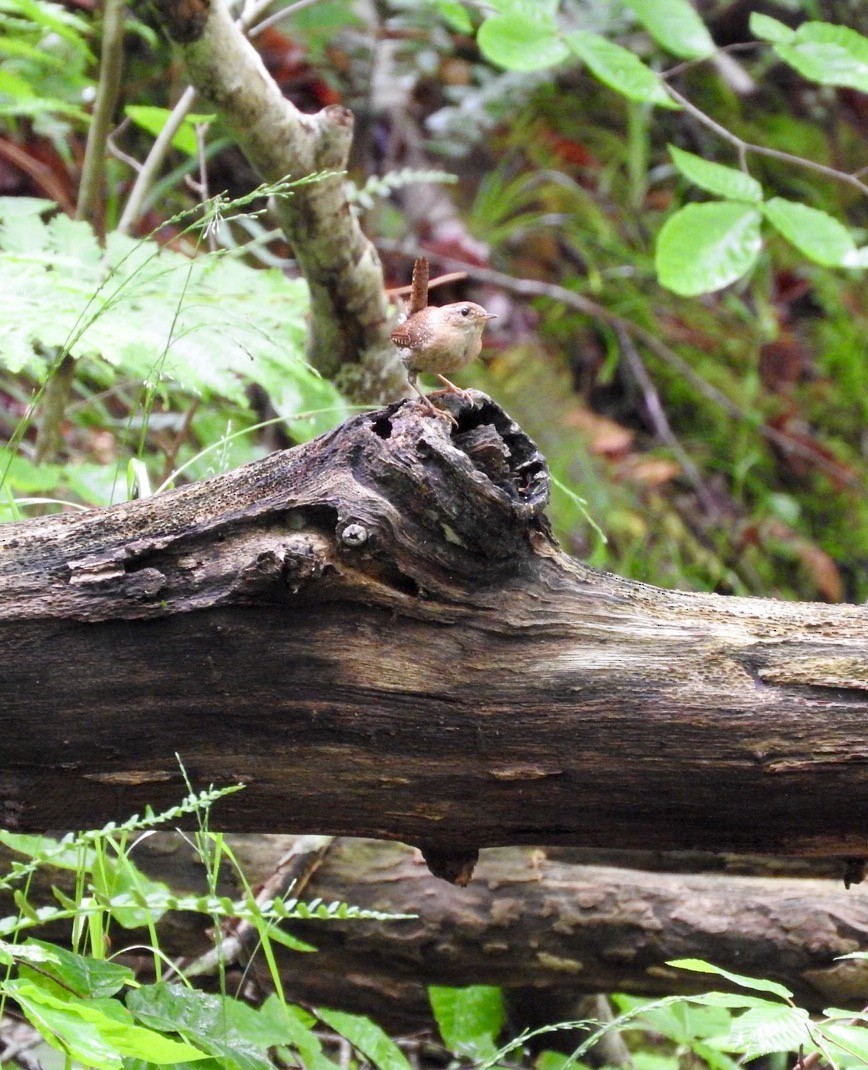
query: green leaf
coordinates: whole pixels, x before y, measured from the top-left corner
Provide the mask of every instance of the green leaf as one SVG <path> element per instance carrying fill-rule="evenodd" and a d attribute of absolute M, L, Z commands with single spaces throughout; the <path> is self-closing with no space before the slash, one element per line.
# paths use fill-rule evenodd
<path fill-rule="evenodd" d="M 852 1066 L 868 1065 L 868 1030 L 863 1026 L 853 1025 L 845 1023 L 832 1023 L 824 1026 L 821 1031 L 832 1050 L 831 1054 L 838 1056 L 842 1064 Z M 845 1059 L 852 1060 L 844 1063 Z"/>
<path fill-rule="evenodd" d="M 103 251 L 88 225 L 59 214 L 45 220 L 34 215 L 32 202 L 16 207 L 14 198 L 0 198 L 0 320 L 4 325 L 4 342 L 0 350 L 0 366 L 43 380 L 57 354 L 69 352 L 73 357 L 94 362 L 110 382 L 115 373 L 147 383 L 167 382 L 205 398 L 219 396 L 248 408 L 250 380 L 262 386 L 281 415 L 290 417 L 310 409 L 331 409 L 331 417 L 299 428 L 314 434 L 345 416 L 346 408 L 334 386 L 316 373 L 304 360 L 305 318 L 308 306 L 306 287 L 300 280 L 288 280 L 279 269 L 255 270 L 230 254 L 204 254 L 193 259 L 148 241 L 112 232 Z M 57 208 L 47 201 L 46 211 Z"/>
<path fill-rule="evenodd" d="M 666 965 L 681 969 L 720 976 L 741 987 L 756 991 L 767 992 L 777 995 L 784 999 L 792 999 L 792 992 L 779 983 L 764 979 L 758 979 L 731 972 L 700 959 L 685 959 L 668 961 Z"/>
<path fill-rule="evenodd" d="M 725 1047 L 730 1050 L 741 1052 L 750 1058 L 775 1052 L 797 1051 L 800 1047 L 811 1043 L 808 1014 L 804 1009 L 777 1004 L 768 1004 L 764 1007 L 749 1009 L 733 1022 L 730 1033 L 725 1042 Z"/>
<path fill-rule="evenodd" d="M 150 880 L 125 854 L 116 858 L 102 857 L 92 871 L 92 881 L 94 890 L 113 902 L 111 909 L 111 917 L 123 927 L 129 929 L 141 927 L 159 921 L 164 912 L 163 901 L 169 890 L 168 886 L 161 882 Z M 129 906 L 122 902 L 127 899 Z M 120 902 L 124 905 L 113 905 Z"/>
<path fill-rule="evenodd" d="M 658 44 L 672 54 L 685 59 L 699 58 L 710 55 L 715 51 L 715 45 L 704 23 L 688 0 L 625 0 L 626 5 L 636 14 L 642 24 Z"/>
<path fill-rule="evenodd" d="M 114 999 L 82 1000 L 72 996 L 60 998 L 40 988 L 28 980 L 9 980 L 2 987 L 16 1001 L 27 1018 L 49 1044 L 66 1055 L 98 1070 L 121 1070 L 123 1057 L 143 1058 L 157 1065 L 197 1060 L 203 1057 L 201 1051 L 189 1044 L 170 1039 L 134 1024 L 124 1007 Z"/>
<path fill-rule="evenodd" d="M 761 214 L 755 207 L 734 202 L 711 203 L 686 205 L 666 221 L 657 238 L 655 263 L 658 279 L 661 285 L 683 296 L 692 296 L 720 289 L 744 275 L 755 263 L 761 248 L 760 222 Z"/>
<path fill-rule="evenodd" d="M 721 1007 L 735 1010 L 756 1007 L 764 1007 L 769 1005 L 769 1000 L 760 997 L 743 994 L 713 991 L 687 997 L 691 1003 L 712 1007 Z"/>
<path fill-rule="evenodd" d="M 159 135 L 172 113 L 169 109 L 153 106 L 128 105 L 125 109 L 125 114 L 138 126 L 155 137 Z M 198 154 L 198 144 L 194 126 L 211 122 L 217 117 L 213 114 L 188 114 L 172 139 L 172 146 L 192 157 Z"/>
<path fill-rule="evenodd" d="M 392 1039 L 378 1026 L 365 1016 L 318 1008 L 315 1013 L 326 1025 L 349 1041 L 353 1046 L 381 1070 L 411 1070 L 410 1063 Z"/>
<path fill-rule="evenodd" d="M 496 1052 L 495 1041 L 503 1027 L 505 1016 L 502 993 L 499 987 L 479 985 L 462 988 L 429 986 L 429 997 L 441 1036 L 447 1048 L 456 1055 L 472 1058 L 489 1058 Z"/>
<path fill-rule="evenodd" d="M 481 52 L 489 61 L 509 70 L 527 72 L 553 66 L 563 61 L 569 55 L 569 50 L 559 35 L 554 19 L 542 20 L 527 14 L 516 12 L 508 14 L 490 16 L 482 24 L 478 32 L 477 39 Z"/>
<path fill-rule="evenodd" d="M 685 177 L 706 191 L 731 200 L 760 203 L 763 197 L 762 188 L 757 180 L 742 171 L 713 162 L 669 144 L 668 149 L 674 164 Z"/>
<path fill-rule="evenodd" d="M 517 14 L 547 25 L 553 24 L 561 0 L 489 0 L 487 6 L 494 9 L 498 14 Z"/>
<path fill-rule="evenodd" d="M 868 92 L 868 38 L 847 27 L 823 22 L 806 22 L 799 26 L 788 42 L 775 44 L 775 53 L 806 78 L 821 84 L 853 88 L 862 92 Z"/>
<path fill-rule="evenodd" d="M 458 0 L 434 0 L 436 9 L 440 15 L 449 25 L 452 29 L 459 33 L 470 34 L 473 29 L 473 24 L 467 11 Z"/>
<path fill-rule="evenodd" d="M 770 224 L 805 256 L 817 263 L 830 267 L 854 266 L 853 259 L 856 254 L 855 243 L 846 228 L 837 220 L 823 211 L 776 196 L 763 205 L 763 213 Z"/>
<path fill-rule="evenodd" d="M 298 1052 L 305 1070 L 335 1070 L 335 1064 L 322 1053 L 321 1043 L 312 1031 L 317 1021 L 303 1009 L 293 1005 L 276 1002 L 270 997 L 266 1004 L 270 1017 L 279 1019 L 281 1026 L 286 1029 L 289 1042 Z"/>
<path fill-rule="evenodd" d="M 749 19 L 749 29 L 758 38 L 774 44 L 787 43 L 794 37 L 795 31 L 784 23 L 763 13 L 752 12 Z"/>
<path fill-rule="evenodd" d="M 53 979 L 78 996 L 99 998 L 113 995 L 135 977 L 133 971 L 119 964 L 76 954 L 59 946 L 31 938 L 23 946 L 37 950 L 48 956 L 40 968 L 42 973 Z"/>
<path fill-rule="evenodd" d="M 273 1070 L 272 1064 L 255 1043 L 232 1025 L 232 999 L 161 982 L 129 991 L 126 1000 L 127 1007 L 136 1018 L 151 1028 L 163 1032 L 177 1032 L 192 1042 L 203 1051 L 232 1066 L 234 1070 Z"/>
<path fill-rule="evenodd" d="M 599 35 L 588 31 L 578 30 L 567 34 L 564 39 L 569 47 L 599 80 L 631 100 L 674 108 L 679 107 L 668 93 L 659 76 L 639 60 L 634 53 Z"/>

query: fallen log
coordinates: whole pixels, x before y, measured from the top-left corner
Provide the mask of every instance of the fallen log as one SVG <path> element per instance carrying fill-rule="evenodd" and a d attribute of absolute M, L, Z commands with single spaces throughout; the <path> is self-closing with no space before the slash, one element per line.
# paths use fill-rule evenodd
<path fill-rule="evenodd" d="M 176 753 L 195 784 L 244 782 L 248 789 L 221 803 L 218 818 L 224 829 L 300 831 L 399 839 L 419 845 L 437 870 L 454 878 L 483 845 L 548 844 L 868 856 L 864 799 L 868 782 L 868 608 L 843 605 L 810 605 L 660 590 L 588 568 L 560 553 L 545 519 L 549 473 L 531 441 L 489 398 L 475 392 L 470 399 L 448 396 L 455 427 L 410 401 L 359 416 L 312 442 L 196 485 L 104 510 L 34 519 L 0 528 L 0 615 L 3 763 L 0 772 L 0 824 L 19 830 L 98 825 L 142 807 L 171 805 L 185 792 Z"/>
<path fill-rule="evenodd" d="M 341 838 L 322 848 L 315 837 L 229 837 L 230 845 L 248 880 L 274 894 L 349 903 L 366 909 L 418 915 L 406 921 L 293 922 L 288 929 L 319 949 L 313 956 L 277 950 L 284 986 L 293 1000 L 365 1012 L 404 1031 L 428 1022 L 427 984 L 504 986 L 520 1022 L 569 1020 L 573 1002 L 583 994 L 617 991 L 653 996 L 703 991 L 724 985 L 721 980 L 668 967 L 669 960 L 699 957 L 732 971 L 775 980 L 793 990 L 797 1003 L 817 1012 L 828 1005 L 859 1008 L 868 1000 L 868 963 L 838 958 L 868 946 L 868 887 L 844 889 L 840 881 L 800 877 L 742 877 L 719 873 L 657 873 L 610 866 L 580 864 L 539 849 L 497 849 L 483 852 L 472 883 L 458 890 L 431 876 L 417 851 L 400 844 Z M 184 894 L 202 894 L 205 878 L 188 841 L 165 833 L 141 843 L 134 857 L 148 872 Z M 162 948 L 173 957 L 182 956 L 183 972 L 204 979 L 217 971 L 211 940 L 204 932 L 208 919 L 174 914 L 161 925 Z M 238 928 L 238 947 L 223 946 L 222 961 L 268 989 L 268 971 L 255 929 Z M 240 882 L 233 887 L 229 870 L 223 893 L 240 895 Z M 116 933 L 115 950 L 124 945 Z"/>

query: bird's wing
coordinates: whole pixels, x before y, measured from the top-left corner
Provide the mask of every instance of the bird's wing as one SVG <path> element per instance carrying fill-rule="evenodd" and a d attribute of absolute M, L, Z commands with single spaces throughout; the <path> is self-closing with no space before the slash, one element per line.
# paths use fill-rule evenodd
<path fill-rule="evenodd" d="M 409 347 L 411 340 L 410 333 L 407 327 L 407 321 L 394 328 L 390 335 L 390 337 L 394 344 L 398 346 Z"/>

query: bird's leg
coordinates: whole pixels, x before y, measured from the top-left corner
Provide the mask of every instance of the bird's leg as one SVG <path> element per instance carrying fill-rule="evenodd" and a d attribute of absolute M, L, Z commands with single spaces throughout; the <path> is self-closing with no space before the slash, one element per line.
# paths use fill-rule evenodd
<path fill-rule="evenodd" d="M 421 400 L 434 416 L 447 419 L 455 428 L 459 427 L 458 422 L 452 414 L 447 410 L 439 408 L 433 403 L 427 395 L 422 392 L 417 383 L 417 373 L 408 373 L 408 381 L 419 396 Z"/>
<path fill-rule="evenodd" d="M 472 397 L 468 391 L 458 387 L 444 376 L 438 373 L 437 378 L 443 385 L 445 391 L 451 393 L 455 394 L 462 398 L 468 404 L 472 404 Z"/>

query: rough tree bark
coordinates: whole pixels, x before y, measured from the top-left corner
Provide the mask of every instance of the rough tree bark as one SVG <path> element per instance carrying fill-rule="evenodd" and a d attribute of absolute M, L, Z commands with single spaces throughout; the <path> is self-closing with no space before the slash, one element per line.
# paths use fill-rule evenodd
<path fill-rule="evenodd" d="M 868 855 L 868 733 L 868 610 L 664 591 L 586 568 L 559 552 L 545 521 L 548 473 L 535 447 L 490 399 L 475 393 L 471 402 L 449 395 L 456 429 L 410 401 L 355 418 L 313 442 L 192 487 L 98 512 L 38 519 L 0 528 L 0 613 L 3 767 L 0 771 L 0 825 L 21 829 L 94 825 L 145 805 L 170 805 L 183 793 L 176 752 L 197 784 L 245 781 L 249 789 L 223 802 L 218 817 L 225 829 L 303 831 L 400 839 L 420 846 L 436 871 L 454 877 L 481 845 L 562 844 L 846 855 Z"/>
<path fill-rule="evenodd" d="M 281 92 L 257 52 L 235 24 L 223 0 L 154 0 L 151 8 L 184 63 L 189 78 L 208 107 L 219 113 L 258 175 L 267 183 L 325 173 L 327 177 L 296 189 L 291 197 L 275 199 L 276 211 L 310 291 L 311 314 L 308 348 L 310 360 L 326 377 L 337 378 L 345 394 L 353 400 L 370 403 L 400 396 L 406 389 L 406 373 L 389 339 L 390 317 L 379 256 L 350 210 L 344 179 L 353 135 L 354 115 L 344 106 L 331 105 L 314 114 L 302 114 Z"/>
<path fill-rule="evenodd" d="M 277 951 L 284 985 L 290 998 L 365 1012 L 402 1030 L 415 1029 L 429 1020 L 426 985 L 500 984 L 530 1014 L 533 1002 L 550 1012 L 549 1021 L 576 1018 L 570 1004 L 581 994 L 618 990 L 652 996 L 707 990 L 724 982 L 666 966 L 672 959 L 700 957 L 737 972 L 773 979 L 791 988 L 800 1004 L 816 1011 L 826 1006 L 862 1007 L 868 997 L 868 963 L 838 957 L 868 947 L 868 887 L 844 889 L 839 880 L 648 872 L 607 865 L 586 865 L 539 849 L 519 848 L 484 851 L 470 887 L 458 890 L 430 876 L 417 851 L 399 844 L 337 837 L 328 847 L 308 881 L 310 850 L 321 850 L 317 837 L 235 836 L 227 839 L 247 878 L 267 898 L 279 894 L 348 902 L 363 908 L 418 915 L 409 921 L 292 922 L 289 930 L 318 948 L 316 956 Z M 208 883 L 188 839 L 166 832 L 140 842 L 132 856 L 139 866 L 183 896 L 204 894 Z M 213 978 L 218 970 L 208 916 L 170 912 L 160 924 L 160 947 L 192 977 Z M 248 977 L 269 986 L 254 927 L 231 929 L 219 955 L 224 966 Z M 74 874 L 51 870 L 41 875 L 46 888 L 31 887 L 31 902 L 50 900 L 50 885 L 72 886 Z M 148 935 L 113 931 L 113 952 L 148 944 Z M 239 897 L 244 891 L 226 866 L 220 894 Z M 149 971 L 146 953 L 136 950 L 125 954 L 140 970 Z M 0 847 L 0 865 L 8 862 Z"/>

